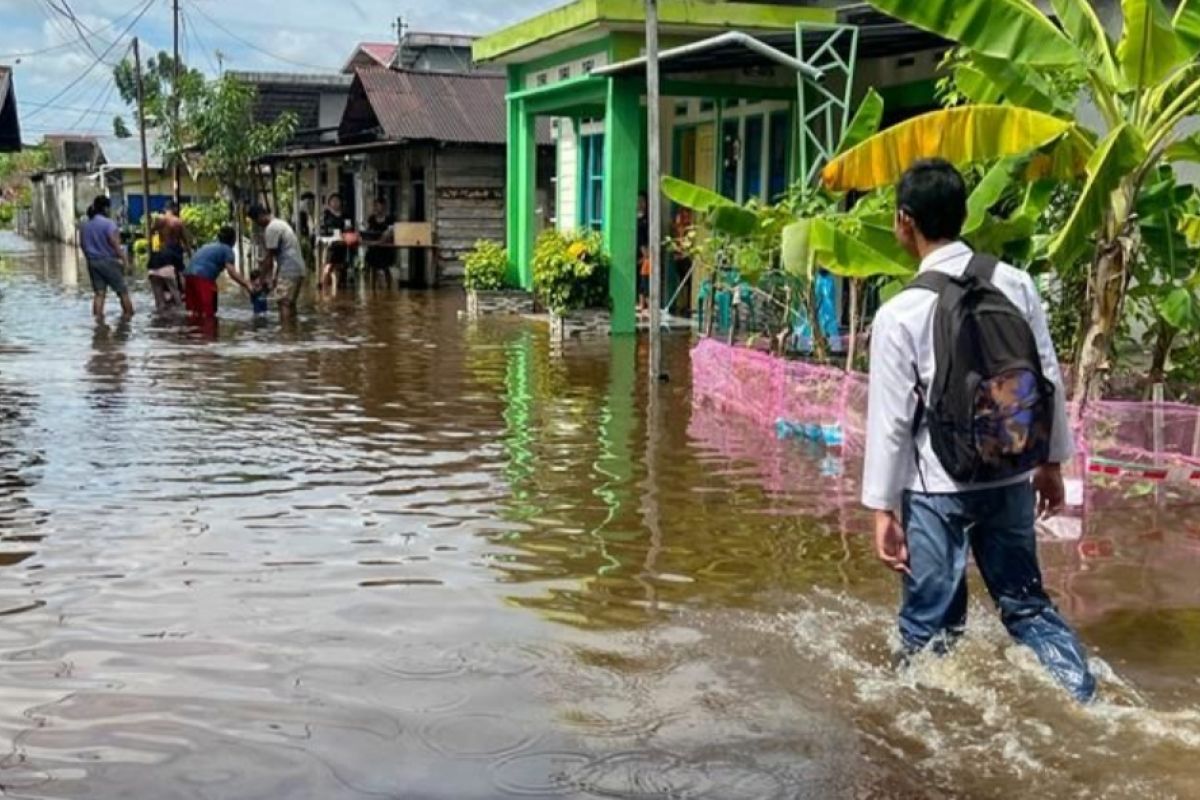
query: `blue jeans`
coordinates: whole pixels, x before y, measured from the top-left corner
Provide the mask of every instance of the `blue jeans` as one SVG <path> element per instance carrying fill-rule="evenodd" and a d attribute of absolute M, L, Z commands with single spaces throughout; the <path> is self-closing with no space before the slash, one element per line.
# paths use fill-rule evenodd
<path fill-rule="evenodd" d="M 1034 492 L 1029 481 L 1000 488 L 941 495 L 907 492 L 903 501 L 902 522 L 906 532 L 911 574 L 903 576 L 903 600 L 899 618 L 900 632 L 907 654 L 929 647 L 941 653 L 965 628 L 968 599 L 966 577 L 968 545 L 1007 630 L 1017 641 L 1031 648 L 1048 671 L 1079 700 L 1087 701 L 1094 695 L 1096 683 L 1088 667 L 1085 651 L 1076 636 L 1045 593 L 1036 553 Z"/>

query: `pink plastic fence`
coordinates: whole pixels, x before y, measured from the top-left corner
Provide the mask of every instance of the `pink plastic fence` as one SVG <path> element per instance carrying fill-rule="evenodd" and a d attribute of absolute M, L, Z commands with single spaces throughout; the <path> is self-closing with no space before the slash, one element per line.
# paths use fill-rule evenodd
<path fill-rule="evenodd" d="M 702 339 L 692 353 L 693 388 L 697 398 L 723 411 L 735 413 L 756 426 L 773 429 L 781 422 L 804 425 L 840 425 L 846 451 L 861 451 L 865 432 L 867 397 L 867 375 L 780 358 L 749 349 L 734 347 L 712 339 Z M 1200 482 L 1200 408 L 1188 405 L 1103 401 L 1090 405 L 1076 437 L 1088 472 L 1171 482 Z"/>

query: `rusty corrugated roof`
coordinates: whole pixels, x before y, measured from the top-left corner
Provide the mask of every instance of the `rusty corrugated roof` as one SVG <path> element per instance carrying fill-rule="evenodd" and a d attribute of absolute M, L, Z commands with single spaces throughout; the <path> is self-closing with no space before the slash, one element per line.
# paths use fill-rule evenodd
<path fill-rule="evenodd" d="M 357 70 L 352 97 L 360 86 L 382 130 L 383 137 L 392 140 L 427 140 L 459 143 L 502 144 L 506 141 L 506 79 L 504 75 L 491 73 L 456 73 L 367 68 Z"/>

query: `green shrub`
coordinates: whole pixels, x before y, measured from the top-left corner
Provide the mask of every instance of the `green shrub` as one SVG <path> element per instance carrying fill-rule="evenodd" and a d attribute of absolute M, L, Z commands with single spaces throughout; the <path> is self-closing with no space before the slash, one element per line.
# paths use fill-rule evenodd
<path fill-rule="evenodd" d="M 228 204 L 220 200 L 216 200 L 205 203 L 187 204 L 181 209 L 180 216 L 185 225 L 193 244 L 198 247 L 209 242 L 215 241 L 219 230 L 224 225 L 231 224 Z"/>
<path fill-rule="evenodd" d="M 533 256 L 533 273 L 534 289 L 542 304 L 554 313 L 593 308 L 609 308 L 609 277 L 610 261 L 603 249 L 599 233 L 589 231 L 564 234 L 551 229 L 543 232 L 537 239 Z"/>
<path fill-rule="evenodd" d="M 468 290 L 489 291 L 504 288 L 508 262 L 508 251 L 497 242 L 481 239 L 476 242 L 473 250 L 464 257 L 464 285 Z"/>

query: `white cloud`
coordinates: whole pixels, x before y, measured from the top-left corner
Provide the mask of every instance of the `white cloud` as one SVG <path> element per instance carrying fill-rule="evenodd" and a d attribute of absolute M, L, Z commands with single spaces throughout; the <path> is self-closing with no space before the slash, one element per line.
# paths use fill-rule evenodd
<path fill-rule="evenodd" d="M 561 4 L 566 0 L 449 0 L 286 0 L 279 4 L 248 4 L 219 0 L 185 0 L 186 33 L 182 46 L 191 64 L 211 74 L 216 50 L 224 52 L 228 69 L 289 71 L 306 69 L 300 64 L 337 70 L 360 41 L 391 41 L 395 35 L 393 25 L 398 14 L 404 16 L 411 30 L 482 34 Z M 23 57 L 14 67 L 18 98 L 27 138 L 37 139 L 37 132 L 59 125 L 69 127 L 79 116 L 79 110 L 97 104 L 111 80 L 111 70 L 102 64 L 54 103 L 71 109 L 38 111 L 31 103 L 48 101 L 91 66 L 95 57 L 82 43 L 61 47 L 80 38 L 69 21 L 60 17 L 52 24 L 31 0 L 0 0 L 0 63 L 13 62 L 3 56 L 61 46 L 51 52 Z M 84 24 L 99 34 L 91 42 L 98 53 L 124 31 L 140 4 L 136 0 L 68 0 Z M 143 53 L 149 54 L 170 47 L 170 5 L 156 1 L 133 30 L 143 41 Z M 113 91 L 95 125 L 104 129 L 121 102 Z M 124 49 L 124 42 L 110 53 L 110 62 Z M 237 35 L 233 37 L 220 29 L 220 25 Z"/>

